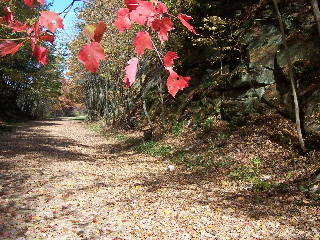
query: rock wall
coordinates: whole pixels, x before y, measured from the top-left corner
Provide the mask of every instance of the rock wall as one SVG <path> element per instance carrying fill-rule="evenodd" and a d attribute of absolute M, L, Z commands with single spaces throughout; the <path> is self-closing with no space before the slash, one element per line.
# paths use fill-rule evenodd
<path fill-rule="evenodd" d="M 288 73 L 288 64 L 285 58 L 285 53 L 282 44 L 282 39 L 277 20 L 271 5 L 266 5 L 259 14 L 259 19 L 251 19 L 253 23 L 246 29 L 242 29 L 242 35 L 239 41 L 243 49 L 243 59 L 239 61 L 238 65 L 232 68 L 221 82 L 219 91 L 222 91 L 221 101 L 217 104 L 221 107 L 222 118 L 234 121 L 240 124 L 245 121 L 245 117 L 251 114 L 263 114 L 271 108 L 275 108 L 282 114 L 294 119 L 294 106 L 291 88 Z M 320 42 L 320 38 L 317 32 L 314 18 L 311 7 L 304 1 L 293 2 L 282 8 L 284 20 L 286 25 L 287 39 L 296 80 L 298 96 L 302 112 L 302 121 L 306 134 L 320 136 Z M 203 81 L 213 80 L 218 77 L 217 71 L 211 70 L 202 76 Z"/>

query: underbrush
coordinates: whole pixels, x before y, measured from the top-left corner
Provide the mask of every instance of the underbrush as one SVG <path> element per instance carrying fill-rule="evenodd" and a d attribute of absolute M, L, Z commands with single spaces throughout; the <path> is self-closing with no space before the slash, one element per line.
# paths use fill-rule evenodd
<path fill-rule="evenodd" d="M 102 135 L 104 135 L 106 126 L 104 122 L 104 121 L 100 120 L 102 121 L 91 121 L 87 122 L 87 125 L 89 129 Z"/>
<path fill-rule="evenodd" d="M 133 149 L 139 152 L 144 153 L 151 156 L 159 158 L 162 158 L 167 157 L 171 150 L 171 146 L 167 145 L 164 145 L 160 143 L 152 141 L 147 141 L 149 142 L 144 142 L 138 145 L 133 147 Z"/>

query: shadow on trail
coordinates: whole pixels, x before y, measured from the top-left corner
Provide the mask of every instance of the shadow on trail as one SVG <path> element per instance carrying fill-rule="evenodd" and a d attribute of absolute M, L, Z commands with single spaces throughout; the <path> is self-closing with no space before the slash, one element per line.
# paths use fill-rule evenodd
<path fill-rule="evenodd" d="M 60 138 L 59 136 L 53 136 L 47 131 L 40 128 L 43 126 L 57 126 L 61 125 L 55 122 L 60 119 L 52 119 L 54 120 L 38 121 L 32 122 L 22 126 L 16 129 L 12 133 L 8 133 L 0 135 L 0 156 L 3 158 L 9 159 L 17 157 L 21 157 L 21 161 L 25 155 L 31 154 L 35 154 L 35 156 L 45 158 L 55 158 L 63 160 L 86 160 L 90 159 L 88 155 L 66 149 L 71 147 L 84 148 L 89 147 L 71 139 Z"/>
<path fill-rule="evenodd" d="M 18 237 L 24 237 L 27 230 L 20 226 L 23 223 L 28 223 L 34 221 L 33 216 L 35 210 L 31 208 L 30 202 L 38 202 L 37 198 L 42 196 L 44 193 L 37 194 L 37 189 L 41 189 L 48 181 L 59 182 L 61 179 L 69 177 L 73 174 L 61 172 L 61 175 L 46 180 L 41 178 L 44 174 L 43 170 L 46 164 L 50 164 L 53 161 L 92 161 L 92 157 L 87 154 L 81 153 L 81 148 L 89 148 L 89 146 L 81 144 L 73 139 L 55 135 L 49 130 L 45 130 L 47 126 L 58 127 L 64 123 L 58 123 L 64 119 L 49 119 L 51 120 L 29 122 L 18 127 L 11 132 L 0 134 L 0 239 L 15 239 Z"/>
<path fill-rule="evenodd" d="M 178 192 L 185 190 L 183 195 L 178 198 L 185 198 L 185 203 L 192 205 L 202 205 L 207 206 L 214 211 L 218 211 L 222 213 L 225 211 L 227 215 L 232 213 L 232 217 L 242 218 L 243 216 L 247 216 L 253 220 L 257 220 L 275 222 L 281 219 L 285 219 L 292 227 L 306 231 L 312 228 L 318 228 L 318 221 L 310 221 L 309 216 L 304 216 L 301 206 L 307 205 L 297 199 L 298 192 L 285 191 L 281 189 L 274 188 L 267 191 L 242 190 L 234 191 L 228 190 L 228 187 L 222 185 L 221 180 L 225 179 L 224 173 L 216 169 L 209 170 L 205 169 L 202 170 L 196 170 L 188 173 L 184 172 L 169 172 L 157 175 L 154 175 L 147 178 L 140 177 L 143 181 L 137 185 L 148 188 L 146 191 L 151 193 L 163 189 L 174 189 Z M 190 185 L 192 185 L 194 190 L 190 190 Z"/>

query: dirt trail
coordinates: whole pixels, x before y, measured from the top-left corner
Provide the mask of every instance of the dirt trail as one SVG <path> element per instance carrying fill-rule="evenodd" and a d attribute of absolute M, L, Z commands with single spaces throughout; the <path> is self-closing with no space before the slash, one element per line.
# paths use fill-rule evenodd
<path fill-rule="evenodd" d="M 114 136 L 102 137 L 89 130 L 83 123 L 64 118 L 53 120 L 32 122 L 20 127 L 13 132 L 0 135 L 0 239 L 57 239 L 61 240 L 90 239 L 210 239 L 320 239 L 320 233 L 318 220 L 319 210 L 285 203 L 280 201 L 267 204 L 251 200 L 237 189 L 216 178 L 214 172 L 194 172 L 179 167 L 173 172 L 166 172 L 167 162 L 142 155 L 129 150 L 121 149 Z M 309 212 L 305 215 L 304 210 Z M 310 215 L 310 211 L 315 213 Z"/>

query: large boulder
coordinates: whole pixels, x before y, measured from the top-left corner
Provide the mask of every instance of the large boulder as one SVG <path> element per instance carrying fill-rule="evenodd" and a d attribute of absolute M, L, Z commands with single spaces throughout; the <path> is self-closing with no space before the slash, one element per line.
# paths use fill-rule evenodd
<path fill-rule="evenodd" d="M 233 122 L 236 124 L 242 125 L 246 121 L 246 117 L 252 114 L 262 114 L 266 108 L 265 109 L 265 104 L 261 103 L 261 98 L 265 91 L 265 87 L 261 87 L 256 89 L 255 88 L 239 89 L 232 90 L 225 93 L 222 99 L 221 106 L 221 110 L 222 118 Z"/>
<path fill-rule="evenodd" d="M 221 106 L 222 110 L 222 119 L 229 120 L 242 124 L 240 119 L 251 114 L 263 113 L 266 108 L 264 103 L 260 101 L 265 94 L 266 90 L 269 85 L 274 85 L 276 81 L 274 74 L 274 66 L 276 54 L 280 44 L 281 44 L 281 35 L 278 29 L 271 25 L 267 25 L 265 26 L 260 26 L 249 31 L 243 39 L 242 44 L 246 46 L 246 52 L 245 63 L 237 67 L 231 72 L 226 84 L 229 86 L 227 91 L 223 95 Z"/>
<path fill-rule="evenodd" d="M 279 112 L 280 112 L 284 115 L 293 119 L 295 118 L 294 105 L 293 97 L 291 91 L 284 92 L 280 90 L 277 88 L 277 84 L 266 86 L 264 95 L 262 97 L 261 101 L 274 108 Z"/>
<path fill-rule="evenodd" d="M 253 29 L 246 34 L 242 42 L 243 46 L 247 46 L 246 49 L 245 64 L 235 68 L 231 75 L 229 82 L 231 86 L 235 88 L 240 87 L 252 87 L 257 85 L 260 86 L 272 84 L 275 82 L 273 73 L 274 67 L 274 60 L 278 49 L 281 42 L 281 35 L 278 29 L 271 25 L 267 25 L 265 26 L 261 26 Z"/>
<path fill-rule="evenodd" d="M 240 122 L 251 114 L 262 114 L 268 111 L 269 106 L 295 121 L 295 110 L 289 73 L 288 63 L 285 50 L 282 43 L 282 37 L 272 3 L 262 2 L 251 22 L 238 28 L 232 36 L 232 40 L 236 40 L 238 45 L 224 56 L 221 52 L 216 50 L 216 46 L 210 46 L 203 57 L 211 63 L 210 68 L 201 78 L 207 88 L 214 88 L 219 96 L 208 96 L 219 98 L 219 106 L 221 98 L 221 115 L 223 119 Z M 320 129 L 320 87 L 310 90 L 310 86 L 315 86 L 320 83 L 320 72 L 319 68 L 320 60 L 320 42 L 312 10 L 302 1 L 294 1 L 282 6 L 282 16 L 285 24 L 286 38 L 289 48 L 294 75 L 297 86 L 298 99 L 301 111 L 301 119 L 304 126 L 304 132 L 308 135 L 319 135 Z"/>

